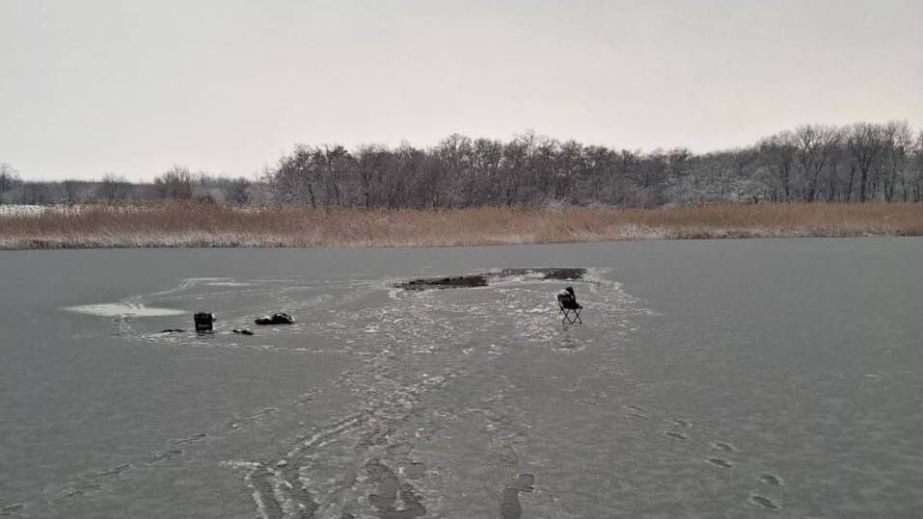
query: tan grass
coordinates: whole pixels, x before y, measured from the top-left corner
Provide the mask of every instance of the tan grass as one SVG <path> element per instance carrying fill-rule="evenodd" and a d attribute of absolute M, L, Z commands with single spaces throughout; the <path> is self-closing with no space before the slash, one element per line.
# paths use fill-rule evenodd
<path fill-rule="evenodd" d="M 77 211 L 50 211 L 39 214 L 0 215 L 0 249 L 135 247 L 275 247 L 460 246 L 624 240 L 801 237 L 816 236 L 833 237 L 879 235 L 900 236 L 923 236 L 923 204 L 787 204 L 723 205 L 645 210 L 486 208 L 451 210 L 336 210 L 326 211 L 291 208 L 239 209 L 214 204 L 176 203 L 132 206 L 90 206 Z"/>

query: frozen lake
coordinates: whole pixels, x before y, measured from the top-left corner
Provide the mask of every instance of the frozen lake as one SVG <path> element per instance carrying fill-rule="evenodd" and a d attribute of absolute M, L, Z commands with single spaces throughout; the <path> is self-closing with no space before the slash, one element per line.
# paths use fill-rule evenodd
<path fill-rule="evenodd" d="M 796 240 L 658 242 L 453 249 L 277 250 L 125 250 L 0 252 L 0 517 L 303 518 L 686 518 L 691 517 L 918 518 L 923 512 L 923 239 L 800 239 Z M 394 284 L 414 278 L 540 266 L 587 267 L 584 279 L 566 283 L 533 275 L 495 276 L 487 287 L 421 291 L 396 290 Z M 582 326 L 563 327 L 552 296 L 572 284 L 585 307 Z M 190 329 L 197 309 L 217 314 L 216 333 L 206 337 L 162 329 Z M 254 327 L 252 319 L 278 310 L 294 315 L 294 326 Z M 241 326 L 254 330 L 254 337 L 233 334 Z"/>

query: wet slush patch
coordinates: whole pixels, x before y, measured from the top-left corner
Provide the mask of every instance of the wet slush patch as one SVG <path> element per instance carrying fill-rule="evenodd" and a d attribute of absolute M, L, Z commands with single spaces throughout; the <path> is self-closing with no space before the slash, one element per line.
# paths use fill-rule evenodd
<path fill-rule="evenodd" d="M 156 317 L 180 315 L 187 313 L 182 310 L 167 308 L 148 307 L 142 304 L 122 303 L 109 303 L 105 304 L 93 304 L 73 306 L 64 308 L 69 311 L 103 317 Z"/>

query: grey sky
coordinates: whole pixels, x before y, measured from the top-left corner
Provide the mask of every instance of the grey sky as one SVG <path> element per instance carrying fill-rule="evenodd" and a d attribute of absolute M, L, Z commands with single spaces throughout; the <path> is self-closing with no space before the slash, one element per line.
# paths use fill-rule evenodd
<path fill-rule="evenodd" d="M 452 132 L 507 139 L 528 129 L 554 137 L 625 148 L 688 147 L 696 152 L 748 144 L 773 132 L 806 123 L 843 123 L 905 119 L 917 129 L 923 125 L 923 0 L 830 1 L 744 0 L 574 1 L 567 2 L 206 0 L 192 1 L 0 0 L 0 162 L 9 162 L 27 178 L 95 178 L 108 171 L 135 179 L 149 179 L 175 163 L 220 174 L 250 175 L 298 143 L 369 143 L 431 145 Z"/>

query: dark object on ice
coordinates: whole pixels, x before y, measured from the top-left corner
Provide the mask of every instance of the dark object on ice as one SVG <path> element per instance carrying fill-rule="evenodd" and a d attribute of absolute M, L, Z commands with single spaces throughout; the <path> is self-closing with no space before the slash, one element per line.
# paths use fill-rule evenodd
<path fill-rule="evenodd" d="M 560 310 L 564 315 L 562 321 L 563 324 L 574 324 L 578 322 L 583 325 L 580 315 L 580 311 L 583 307 L 577 301 L 573 287 L 567 287 L 556 295 Z"/>
<path fill-rule="evenodd" d="M 452 277 L 416 279 L 397 285 L 401 288 L 408 290 L 445 289 L 446 288 L 466 288 L 487 286 L 488 283 L 485 275 L 477 274 L 471 275 Z"/>
<path fill-rule="evenodd" d="M 277 325 L 284 324 L 288 325 L 293 324 L 294 320 L 289 314 L 283 313 L 276 313 L 271 316 L 266 316 L 256 319 L 255 322 L 258 325 Z"/>
<path fill-rule="evenodd" d="M 214 314 L 206 312 L 196 312 L 194 315 L 195 329 L 197 333 L 210 332 L 213 330 L 213 322 L 216 320 Z"/>
<path fill-rule="evenodd" d="M 167 328 L 169 329 L 165 329 L 160 333 L 182 333 L 186 331 L 182 329 L 177 329 Z"/>
<path fill-rule="evenodd" d="M 251 336 L 255 334 L 251 331 L 252 330 L 247 329 L 233 329 L 233 333 L 242 335 L 246 335 Z"/>

